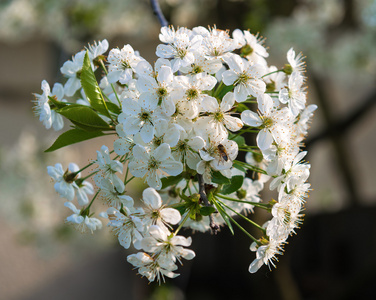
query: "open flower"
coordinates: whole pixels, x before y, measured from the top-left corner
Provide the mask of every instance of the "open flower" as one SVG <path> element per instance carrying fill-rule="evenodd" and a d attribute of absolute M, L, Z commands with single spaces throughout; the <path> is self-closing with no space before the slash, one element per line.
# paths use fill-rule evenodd
<path fill-rule="evenodd" d="M 265 94 L 258 98 L 258 102 L 259 114 L 249 110 L 242 111 L 241 117 L 242 121 L 247 125 L 254 127 L 260 127 L 261 129 L 257 136 L 256 142 L 258 146 L 262 151 L 270 148 L 274 140 L 278 144 L 285 139 L 289 132 L 290 127 L 285 124 L 292 121 L 292 117 L 287 108 L 279 110 L 274 109 L 273 105 L 273 101 L 269 95 Z"/>
<path fill-rule="evenodd" d="M 241 54 L 245 57 L 250 61 L 254 63 L 258 63 L 266 66 L 267 64 L 265 58 L 269 56 L 268 52 L 263 45 L 263 39 L 256 35 L 256 36 L 245 30 L 243 32 L 237 28 L 233 33 L 234 40 L 238 42 L 241 47 Z"/>
<path fill-rule="evenodd" d="M 177 269 L 177 266 L 174 264 L 168 266 L 164 266 L 159 262 L 158 257 L 151 256 L 148 254 L 143 252 L 139 252 L 136 254 L 132 254 L 127 257 L 127 261 L 132 264 L 136 268 L 138 268 L 138 272 L 141 276 L 145 276 L 152 283 L 156 278 L 159 283 L 163 280 L 164 282 L 164 276 L 171 278 L 174 278 L 180 275 L 173 272 Z"/>
<path fill-rule="evenodd" d="M 202 40 L 202 36 L 194 36 L 190 37 L 188 30 L 185 28 L 179 28 L 176 32 L 173 28 L 165 27 L 161 28 L 160 40 L 167 44 L 161 44 L 157 46 L 156 54 L 158 57 L 167 58 L 172 58 L 171 64 L 172 66 L 172 71 L 174 72 L 178 71 L 182 67 L 186 67 L 190 65 L 194 62 L 194 52 L 198 50 L 201 45 Z"/>
<path fill-rule="evenodd" d="M 55 180 L 55 186 L 54 184 L 55 189 L 59 194 L 60 196 L 72 201 L 74 198 L 75 193 L 75 189 L 79 189 L 75 181 L 78 177 L 77 170 L 78 172 L 79 168 L 75 163 L 70 163 L 68 169 L 64 172 L 62 165 L 58 163 L 54 166 L 48 166 L 47 169 L 48 174 Z"/>
<path fill-rule="evenodd" d="M 169 232 L 164 231 L 160 227 L 156 225 L 152 225 L 149 229 L 149 236 L 144 238 L 141 242 L 141 246 L 145 251 L 150 253 L 154 253 L 158 255 L 159 261 L 162 265 L 167 266 L 171 265 L 178 260 L 179 262 L 181 257 L 188 260 L 195 258 L 195 253 L 191 250 L 183 248 L 191 245 L 192 241 L 190 237 L 186 238 L 182 236 L 174 235 L 169 235 Z"/>
<path fill-rule="evenodd" d="M 121 50 L 117 49 L 112 49 L 108 56 L 108 73 L 107 78 L 109 83 L 114 83 L 118 81 L 122 84 L 128 84 L 133 77 L 133 73 L 138 63 L 143 60 L 143 59 L 134 52 L 133 48 L 129 45 L 125 45 Z"/>
<path fill-rule="evenodd" d="M 118 120 L 123 126 L 123 130 L 126 135 L 135 134 L 139 132 L 143 141 L 148 144 L 153 138 L 155 132 L 154 123 L 154 111 L 157 107 L 158 102 L 155 99 L 149 98 L 142 100 L 135 100 L 130 98 L 126 98 L 123 102 L 124 111 L 119 115 Z"/>
<path fill-rule="evenodd" d="M 129 164 L 129 169 L 132 175 L 143 178 L 146 174 L 146 180 L 148 185 L 156 189 L 161 189 L 162 185 L 161 179 L 167 175 L 176 176 L 180 174 L 183 170 L 183 166 L 181 162 L 178 162 L 171 158 L 171 150 L 169 144 L 163 143 L 152 152 L 148 153 L 145 148 L 139 145 L 134 146 L 133 151 L 134 159 Z"/>
<path fill-rule="evenodd" d="M 100 186 L 102 178 L 110 180 L 115 187 L 118 192 L 122 193 L 124 190 L 124 185 L 123 181 L 119 179 L 116 174 L 117 172 L 122 173 L 123 169 L 123 166 L 121 162 L 116 160 L 112 160 L 110 157 L 109 150 L 107 146 L 103 145 L 100 151 L 97 151 L 97 161 L 98 167 L 100 172 L 94 177 Z"/>
<path fill-rule="evenodd" d="M 206 135 L 210 136 L 213 140 L 220 141 L 227 139 L 228 135 L 227 129 L 231 131 L 236 131 L 240 130 L 243 126 L 243 122 L 239 118 L 231 116 L 230 111 L 233 107 L 235 103 L 234 93 L 228 92 L 223 98 L 221 103 L 219 105 L 216 99 L 212 97 L 207 97 L 203 100 L 201 105 L 206 112 L 210 115 L 201 117 L 195 122 L 196 128 L 196 132 L 204 131 Z"/>
<path fill-rule="evenodd" d="M 304 82 L 304 77 L 297 72 L 294 72 L 290 75 L 288 83 L 288 87 L 283 88 L 279 93 L 279 101 L 284 104 L 287 103 L 290 110 L 293 116 L 297 116 L 305 107 L 306 99 L 306 95 L 302 86 Z"/>
<path fill-rule="evenodd" d="M 83 65 L 85 54 L 86 52 L 83 50 L 79 52 L 71 59 L 73 60 L 66 61 L 60 70 L 62 74 L 68 78 L 68 81 L 65 83 L 64 88 L 65 95 L 69 96 L 70 97 L 74 95 L 77 90 L 81 88 L 81 86 L 80 77 Z"/>
<path fill-rule="evenodd" d="M 237 102 L 242 102 L 246 100 L 248 96 L 252 95 L 252 96 L 256 97 L 263 94 L 266 90 L 266 86 L 265 81 L 261 80 L 261 76 L 265 73 L 265 69 L 263 66 L 256 64 L 251 64 L 246 60 L 235 54 L 224 57 L 224 60 L 228 65 L 230 69 L 222 73 L 223 81 L 226 85 L 234 85 L 235 87 L 234 92 L 235 98 Z"/>
<path fill-rule="evenodd" d="M 146 76 L 141 75 L 137 82 L 137 87 L 141 94 L 139 100 L 148 103 L 154 103 L 161 107 L 163 113 L 170 117 L 175 111 L 175 105 L 171 93 L 174 87 L 174 76 L 171 67 L 166 65 L 162 65 L 159 70 L 156 77 Z"/>
<path fill-rule="evenodd" d="M 138 216 L 144 212 L 140 209 L 136 212 L 133 208 L 133 212 L 127 207 L 123 207 L 122 214 L 117 208 L 109 207 L 105 213 L 101 213 L 100 216 L 110 219 L 107 225 L 112 227 L 114 232 L 118 237 L 119 243 L 126 249 L 128 249 L 132 242 L 136 249 L 141 249 L 142 232 L 144 231 L 144 226 L 141 220 Z"/>
<path fill-rule="evenodd" d="M 147 229 L 152 225 L 158 225 L 163 231 L 169 232 L 169 224 L 174 225 L 178 224 L 181 220 L 181 216 L 178 210 L 171 208 L 166 207 L 163 203 L 160 195 L 154 188 L 148 188 L 143 191 L 143 201 L 145 205 L 145 214 L 143 218 L 144 223 Z"/>
<path fill-rule="evenodd" d="M 73 224 L 76 230 L 82 233 L 85 233 L 89 231 L 93 234 L 93 231 L 97 229 L 101 229 L 102 225 L 101 221 L 99 219 L 85 215 L 81 215 L 85 210 L 81 210 L 77 209 L 73 203 L 69 202 L 65 202 L 65 204 L 64 205 L 73 211 L 73 214 L 66 218 L 66 222 L 69 223 Z"/>
<path fill-rule="evenodd" d="M 41 86 L 43 94 L 39 95 L 40 94 L 34 94 L 36 98 L 34 108 L 36 115 L 38 115 L 40 120 L 46 128 L 46 129 L 50 129 L 52 126 L 55 131 L 61 130 L 64 126 L 64 122 L 62 116 L 54 111 L 50 106 L 50 102 L 49 97 L 56 98 L 54 99 L 58 101 L 65 102 L 67 101 L 63 99 L 64 95 L 64 90 L 63 86 L 59 83 L 55 83 L 51 93 L 50 87 L 47 81 L 43 80 Z"/>

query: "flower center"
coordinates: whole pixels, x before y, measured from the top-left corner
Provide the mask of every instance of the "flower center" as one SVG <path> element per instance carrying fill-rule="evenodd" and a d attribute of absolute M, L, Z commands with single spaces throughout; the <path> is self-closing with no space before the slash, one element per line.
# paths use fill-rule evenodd
<path fill-rule="evenodd" d="M 215 48 L 213 52 L 214 56 L 219 56 L 220 54 L 220 52 L 216 49 Z"/>
<path fill-rule="evenodd" d="M 159 137 L 154 137 L 153 142 L 153 144 L 157 147 L 161 145 L 162 144 L 164 135 L 163 135 Z"/>
<path fill-rule="evenodd" d="M 128 61 L 124 60 L 123 61 L 122 59 L 121 64 L 124 70 L 130 68 L 131 68 L 131 67 Z"/>
<path fill-rule="evenodd" d="M 161 163 L 154 158 L 155 157 L 150 157 L 149 164 L 148 162 L 148 167 L 149 171 L 151 169 L 158 169 Z"/>
<path fill-rule="evenodd" d="M 71 172 L 67 169 L 64 174 L 63 177 L 65 182 L 66 181 L 68 183 L 72 183 L 77 179 L 78 175 L 76 172 Z"/>
<path fill-rule="evenodd" d="M 188 150 L 188 146 L 185 140 L 183 142 L 182 140 L 177 144 L 177 148 L 179 152 L 186 152 Z"/>
<path fill-rule="evenodd" d="M 203 72 L 203 70 L 200 66 L 193 64 L 192 65 L 192 73 L 197 74 Z"/>
<path fill-rule="evenodd" d="M 272 119 L 267 117 L 263 117 L 263 126 L 262 124 L 263 128 L 268 128 L 272 126 L 274 122 L 273 121 Z"/>
<path fill-rule="evenodd" d="M 224 118 L 224 115 L 222 111 L 218 111 L 214 113 L 213 116 L 214 120 L 217 122 L 222 122 Z"/>
<path fill-rule="evenodd" d="M 149 121 L 149 122 L 151 121 L 151 117 L 150 113 L 146 111 L 142 111 L 139 115 L 140 120 L 144 121 L 145 122 Z"/>
<path fill-rule="evenodd" d="M 287 212 L 287 209 L 284 209 L 284 224 L 288 224 L 291 220 L 291 214 L 288 210 Z"/>
<path fill-rule="evenodd" d="M 157 94 L 159 98 L 163 98 L 167 96 L 168 93 L 166 88 L 162 87 L 157 90 Z"/>
<path fill-rule="evenodd" d="M 151 213 L 151 218 L 154 219 L 158 219 L 160 216 L 159 210 L 153 210 L 152 215 Z"/>
<path fill-rule="evenodd" d="M 244 73 L 240 74 L 236 82 L 236 84 L 242 84 L 246 83 L 250 78 L 251 80 L 251 78 L 246 72 L 242 72 Z"/>
<path fill-rule="evenodd" d="M 177 57 L 182 59 L 183 58 L 186 56 L 187 52 L 187 50 L 183 48 L 177 48 L 176 51 L 177 51 L 177 55 L 176 55 Z"/>
<path fill-rule="evenodd" d="M 196 89 L 192 88 L 190 89 L 188 89 L 186 93 L 187 99 L 189 100 L 193 100 L 197 98 L 199 93 L 198 92 Z"/>
<path fill-rule="evenodd" d="M 76 72 L 76 76 L 79 80 L 80 78 L 82 73 L 82 69 Z"/>

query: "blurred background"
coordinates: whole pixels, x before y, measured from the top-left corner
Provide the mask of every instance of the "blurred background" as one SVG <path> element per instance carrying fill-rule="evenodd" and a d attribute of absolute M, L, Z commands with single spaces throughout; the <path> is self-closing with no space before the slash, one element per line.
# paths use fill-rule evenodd
<path fill-rule="evenodd" d="M 271 272 L 265 266 L 256 274 L 248 274 L 248 267 L 255 255 L 249 251 L 249 240 L 238 231 L 234 238 L 225 228 L 216 236 L 205 234 L 193 234 L 193 248 L 197 256 L 179 268 L 180 277 L 159 287 L 138 276 L 126 259 L 127 253 L 106 228 L 92 235 L 81 236 L 62 222 L 69 212 L 62 207 L 63 201 L 53 190 L 53 184 L 46 172 L 46 166 L 61 162 L 65 167 L 71 160 L 83 165 L 96 156 L 96 151 L 103 144 L 112 145 L 112 140 L 89 141 L 47 154 L 42 152 L 51 145 L 58 133 L 45 130 L 32 111 L 33 93 L 41 93 L 40 84 L 44 78 L 51 84 L 62 79 L 59 69 L 64 62 L 90 42 L 107 38 L 112 49 L 129 43 L 147 60 L 156 61 L 155 50 L 160 27 L 147 0 L 0 0 L 0 7 L 0 121 L 0 299 L 22 300 L 31 299 L 168 299 L 174 300 L 195 299 L 376 299 L 376 293 L 373 287 L 376 277 L 376 160 L 374 156 L 376 152 L 376 0 L 287 0 L 283 1 L 261 0 L 171 0 L 161 1 L 162 9 L 171 25 L 189 27 L 215 25 L 221 29 L 248 29 L 265 37 L 270 55 L 268 62 L 280 67 L 285 63 L 287 50 L 291 47 L 307 56 L 309 102 L 318 105 L 306 144 L 311 170 L 312 191 L 306 205 L 305 220 L 297 235 L 290 238 L 276 269 Z M 135 187 L 133 196 L 138 197 L 139 190 Z M 105 209 L 99 205 L 98 212 Z"/>

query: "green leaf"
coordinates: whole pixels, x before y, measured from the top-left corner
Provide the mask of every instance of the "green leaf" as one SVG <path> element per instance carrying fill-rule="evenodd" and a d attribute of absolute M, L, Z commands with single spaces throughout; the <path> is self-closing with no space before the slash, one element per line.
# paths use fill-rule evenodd
<path fill-rule="evenodd" d="M 48 96 L 49 99 L 57 109 L 59 109 L 67 106 L 69 104 L 63 103 L 65 102 L 58 101 L 52 97 L 50 96 Z"/>
<path fill-rule="evenodd" d="M 182 203 L 182 204 L 178 206 L 174 206 L 173 208 L 179 211 L 180 214 L 183 215 L 187 209 L 187 207 L 185 203 Z"/>
<path fill-rule="evenodd" d="M 221 191 L 222 194 L 226 195 L 235 192 L 240 189 L 243 183 L 244 179 L 244 177 L 240 175 L 236 175 L 231 178 L 231 183 L 227 185 L 224 185 Z"/>
<path fill-rule="evenodd" d="M 230 86 L 225 86 L 223 87 L 218 95 L 218 98 L 221 99 L 229 92 L 233 90 L 234 88 L 234 86 L 232 85 L 228 85 Z"/>
<path fill-rule="evenodd" d="M 92 107 L 100 113 L 108 117 L 111 117 L 108 111 L 108 109 L 103 97 L 101 90 L 96 80 L 95 75 L 92 69 L 91 64 L 87 50 L 86 52 L 80 77 L 82 86 L 84 90 L 86 96 Z"/>
<path fill-rule="evenodd" d="M 242 103 L 238 103 L 237 108 L 236 106 L 236 111 L 240 113 L 246 110 L 250 110 L 249 109 L 246 105 Z"/>
<path fill-rule="evenodd" d="M 223 219 L 229 228 L 230 232 L 231 230 L 232 235 L 234 235 L 234 231 L 233 230 L 232 225 L 229 218 L 222 205 L 216 201 L 213 201 L 213 202 L 216 207 L 218 211 L 221 215 Z"/>
<path fill-rule="evenodd" d="M 247 169 L 242 166 L 236 159 L 234 162 L 233 160 L 233 167 L 241 171 L 246 173 L 247 171 Z"/>
<path fill-rule="evenodd" d="M 75 125 L 79 126 L 88 131 L 108 130 L 112 129 L 93 109 L 87 106 L 81 105 L 70 105 L 57 111 L 60 114 L 64 116 L 68 119 L 72 121 Z"/>
<path fill-rule="evenodd" d="M 204 216 L 208 216 L 213 213 L 215 212 L 215 208 L 213 207 L 207 206 L 203 206 L 205 207 L 201 207 L 200 210 L 200 214 Z"/>
<path fill-rule="evenodd" d="M 240 136 L 236 136 L 234 135 L 235 137 L 234 138 L 230 137 L 228 138 L 231 140 L 235 141 L 238 145 L 240 147 L 246 145 L 245 139 L 244 137 L 239 135 Z"/>
<path fill-rule="evenodd" d="M 222 184 L 230 184 L 230 179 L 221 174 L 219 171 L 216 171 L 212 173 L 212 181 L 213 183 Z"/>
<path fill-rule="evenodd" d="M 72 129 L 66 132 L 65 132 L 59 136 L 51 147 L 44 151 L 47 152 L 51 152 L 66 146 L 86 140 L 105 135 L 101 132 L 100 131 L 88 132 L 83 130 L 77 129 Z"/>
<path fill-rule="evenodd" d="M 121 110 L 118 105 L 115 104 L 111 102 L 106 102 L 107 108 L 112 112 L 117 115 L 119 115 L 121 112 Z"/>
<path fill-rule="evenodd" d="M 165 177 L 161 179 L 162 183 L 162 189 L 167 188 L 169 186 L 174 185 L 180 182 L 183 178 L 182 174 L 180 174 L 176 176 L 171 176 Z"/>
<path fill-rule="evenodd" d="M 190 210 L 189 212 L 189 216 L 192 220 L 196 220 L 196 216 L 197 214 L 195 210 Z"/>

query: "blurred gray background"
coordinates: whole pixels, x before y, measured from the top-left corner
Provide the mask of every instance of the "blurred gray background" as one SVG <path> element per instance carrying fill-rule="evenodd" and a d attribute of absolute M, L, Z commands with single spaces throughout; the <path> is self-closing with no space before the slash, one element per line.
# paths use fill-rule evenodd
<path fill-rule="evenodd" d="M 249 274 L 247 269 L 254 256 L 249 250 L 249 240 L 238 231 L 233 238 L 226 228 L 216 236 L 197 234 L 192 236 L 197 257 L 179 268 L 181 276 L 160 287 L 139 276 L 126 261 L 126 253 L 106 227 L 98 234 L 81 236 L 62 222 L 69 212 L 63 209 L 63 200 L 53 191 L 53 183 L 46 173 L 46 166 L 61 162 L 66 165 L 73 160 L 83 165 L 96 156 L 96 151 L 103 144 L 112 145 L 112 139 L 89 141 L 47 154 L 43 152 L 59 134 L 45 129 L 32 112 L 33 93 L 41 93 L 40 84 L 44 78 L 52 85 L 62 79 L 59 69 L 64 62 L 90 42 L 107 38 L 111 49 L 129 44 L 150 62 L 156 59 L 154 52 L 158 41 L 159 25 L 146 0 L 89 0 L 69 1 L 47 0 L 1 0 L 0 6 L 0 168 L 0 299 L 12 300 L 43 299 L 231 299 L 376 299 L 373 283 L 376 278 L 376 194 L 376 144 L 375 140 L 376 120 L 376 0 L 289 0 L 283 1 L 261 0 L 238 1 L 221 0 L 161 0 L 162 8 L 169 22 L 175 26 L 211 26 L 215 24 L 221 29 L 248 29 L 265 37 L 270 55 L 269 62 L 281 67 L 285 63 L 287 50 L 291 47 L 306 55 L 309 101 L 318 105 L 306 144 L 311 170 L 312 191 L 306 205 L 305 220 L 297 235 L 291 238 L 275 270 L 271 272 L 265 266 L 256 274 Z M 136 186 L 133 193 L 136 198 L 139 192 Z M 98 211 L 106 209 L 99 206 Z"/>

